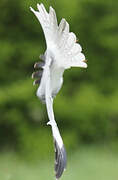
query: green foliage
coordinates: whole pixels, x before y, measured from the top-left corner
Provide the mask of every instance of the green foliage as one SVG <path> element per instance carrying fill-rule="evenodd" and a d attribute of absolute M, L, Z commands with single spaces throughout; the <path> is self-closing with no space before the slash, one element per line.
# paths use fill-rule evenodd
<path fill-rule="evenodd" d="M 56 0 L 52 1 L 42 1 L 48 9 L 50 3 L 56 10 L 59 21 L 64 16 L 70 25 L 70 30 L 76 33 L 88 61 L 88 70 L 81 70 L 78 68 L 73 68 L 64 73 L 64 85 L 60 93 L 55 100 L 54 106 L 56 119 L 64 137 L 64 141 L 69 150 L 77 147 L 74 145 L 81 141 L 84 142 L 91 142 L 113 140 L 117 139 L 118 135 L 118 86 L 117 82 L 118 72 L 117 50 L 118 44 L 118 35 L 117 31 L 118 27 L 117 19 L 118 13 L 118 2 L 109 0 L 106 2 L 103 0 L 75 0 L 71 1 L 66 0 L 60 1 Z M 39 55 L 44 52 L 45 47 L 44 36 L 41 28 L 36 18 L 29 10 L 29 5 L 36 9 L 36 5 L 39 1 L 24 0 L 16 1 L 1 0 L 0 7 L 1 8 L 0 15 L 0 82 L 0 144 L 1 148 L 9 147 L 13 148 L 19 152 L 24 154 L 31 158 L 31 153 L 35 158 L 38 153 L 43 157 L 50 153 L 49 148 L 52 144 L 49 128 L 46 127 L 47 117 L 45 106 L 40 103 L 35 94 L 37 89 L 32 86 L 31 74 L 33 70 L 33 63 L 38 60 Z"/>
<path fill-rule="evenodd" d="M 89 145 L 89 146 L 86 145 L 81 147 L 76 151 L 69 153 L 68 164 L 67 169 L 64 173 L 61 179 L 64 180 L 80 179 L 95 180 L 102 180 L 106 179 L 109 180 L 113 179 L 113 180 L 117 179 L 118 173 L 117 174 L 118 164 L 118 152 L 116 155 L 113 151 L 110 146 L 93 146 Z M 50 180 L 54 179 L 54 169 L 53 165 L 54 159 L 53 157 L 48 158 L 48 160 L 42 160 L 38 159 L 38 163 L 32 164 L 34 163 L 29 163 L 29 161 L 24 161 L 18 158 L 15 153 L 4 153 L 0 154 L 0 179 L 3 180 L 11 179 L 20 180 L 27 180 L 25 179 L 32 180 L 46 179 Z"/>

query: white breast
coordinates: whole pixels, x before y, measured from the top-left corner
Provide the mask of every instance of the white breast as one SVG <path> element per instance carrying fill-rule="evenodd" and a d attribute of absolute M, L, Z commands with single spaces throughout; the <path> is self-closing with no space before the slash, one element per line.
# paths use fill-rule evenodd
<path fill-rule="evenodd" d="M 51 68 L 51 78 L 50 76 L 51 80 L 51 89 L 52 97 L 56 96 L 56 95 L 59 91 L 60 90 L 63 83 L 63 75 L 64 69 L 60 68 L 56 68 L 55 66 Z"/>
<path fill-rule="evenodd" d="M 60 68 L 54 63 L 53 63 L 50 68 L 50 80 L 51 86 L 50 84 L 51 90 L 50 89 L 52 97 L 55 97 L 56 95 L 59 91 L 60 90 L 63 83 L 63 78 L 64 68 Z M 37 96 L 43 101 L 45 101 L 45 95 L 46 79 L 45 75 L 46 69 L 45 67 L 44 69 L 40 85 L 37 91 Z"/>

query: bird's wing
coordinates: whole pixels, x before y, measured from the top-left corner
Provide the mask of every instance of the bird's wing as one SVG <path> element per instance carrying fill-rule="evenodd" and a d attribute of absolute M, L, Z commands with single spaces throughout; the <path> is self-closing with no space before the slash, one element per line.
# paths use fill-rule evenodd
<path fill-rule="evenodd" d="M 55 168 L 56 178 L 59 179 L 66 167 L 66 152 L 64 146 L 63 141 L 62 139 L 56 123 L 55 121 L 53 109 L 53 101 L 50 90 L 51 89 L 50 84 L 50 71 L 51 59 L 49 59 L 46 64 L 45 67 L 44 74 L 46 78 L 46 87 L 45 92 L 46 104 L 49 120 L 48 124 L 51 125 L 52 129 L 53 139 L 54 137 L 55 153 Z"/>
<path fill-rule="evenodd" d="M 46 10 L 43 4 L 37 4 L 38 11 L 36 11 L 31 7 L 30 6 L 31 11 L 35 14 L 39 21 L 41 25 L 44 32 L 45 37 L 47 46 L 49 46 L 51 42 L 53 44 L 54 42 L 54 45 L 57 40 L 56 38 L 58 37 L 57 35 L 58 27 L 56 15 L 54 10 L 51 6 L 49 12 L 49 14 Z"/>
<path fill-rule="evenodd" d="M 50 6 L 49 13 L 46 10 L 43 4 L 37 5 L 38 11 L 36 11 L 32 8 L 30 8 L 33 13 L 35 14 L 39 21 L 41 25 L 44 32 L 45 37 L 47 46 L 47 49 L 50 49 L 55 55 L 55 60 L 58 61 L 58 65 L 60 63 L 66 70 L 66 68 L 75 67 L 81 67 L 86 68 L 87 66 L 86 62 L 85 61 L 85 57 L 83 53 L 82 54 L 82 49 L 79 43 L 77 43 L 77 39 L 75 34 L 74 33 L 69 31 L 69 25 L 65 19 L 62 19 L 59 25 L 58 26 L 55 10 L 51 7 Z"/>

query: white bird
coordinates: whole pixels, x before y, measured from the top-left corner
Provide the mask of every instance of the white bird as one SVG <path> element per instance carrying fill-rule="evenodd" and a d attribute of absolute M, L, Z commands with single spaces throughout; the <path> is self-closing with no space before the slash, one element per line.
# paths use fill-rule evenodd
<path fill-rule="evenodd" d="M 49 119 L 48 125 L 51 125 L 55 148 L 55 167 L 56 179 L 59 179 L 61 176 L 66 167 L 67 160 L 66 153 L 62 139 L 56 123 L 55 120 L 53 110 L 53 100 L 54 98 L 61 88 L 63 81 L 63 76 L 64 70 L 73 67 L 79 67 L 86 68 L 87 66 L 84 54 L 83 55 L 81 45 L 77 43 L 77 39 L 75 34 L 73 32 L 69 32 L 69 25 L 65 19 L 62 19 L 59 25 L 58 25 L 55 11 L 51 6 L 49 9 L 49 14 L 46 10 L 43 4 L 37 4 L 38 11 L 36 11 L 31 7 L 30 6 L 31 11 L 35 14 L 39 21 L 43 29 L 46 41 L 47 48 L 44 54 L 39 57 L 44 61 L 36 63 L 35 62 L 34 68 L 39 68 L 39 71 L 34 72 L 32 76 L 34 78 L 39 78 L 33 82 L 35 83 L 33 84 L 39 84 L 38 90 L 37 91 L 37 95 L 42 101 L 46 103 L 46 106 Z"/>

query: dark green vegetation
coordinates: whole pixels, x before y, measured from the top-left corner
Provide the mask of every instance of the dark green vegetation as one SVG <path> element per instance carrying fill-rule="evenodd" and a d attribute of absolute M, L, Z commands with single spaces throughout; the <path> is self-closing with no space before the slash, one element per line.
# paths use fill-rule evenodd
<path fill-rule="evenodd" d="M 86 143 L 90 143 L 116 141 L 118 140 L 118 18 L 118 1 L 90 0 L 62 0 L 49 0 L 51 1 L 42 0 L 48 9 L 50 3 L 56 10 L 58 19 L 59 20 L 64 16 L 69 23 L 71 31 L 75 32 L 83 49 L 83 51 L 88 61 L 88 69 L 73 68 L 65 72 L 64 77 L 64 85 L 57 97 L 56 96 L 54 107 L 56 119 L 61 130 L 67 149 L 75 150 L 79 142 Z M 47 115 L 44 104 L 43 106 L 35 95 L 37 87 L 33 87 L 31 77 L 34 62 L 39 60 L 38 58 L 40 54 L 44 52 L 45 46 L 43 33 L 41 27 L 36 18 L 29 10 L 29 5 L 36 9 L 36 4 L 39 0 L 1 0 L 0 3 L 0 84 L 0 146 L 1 150 L 7 148 L 13 149 L 29 158 L 33 159 L 37 158 L 37 155 L 41 157 L 49 157 L 50 151 L 52 149 L 52 140 L 50 128 L 46 126 L 47 119 Z"/>

